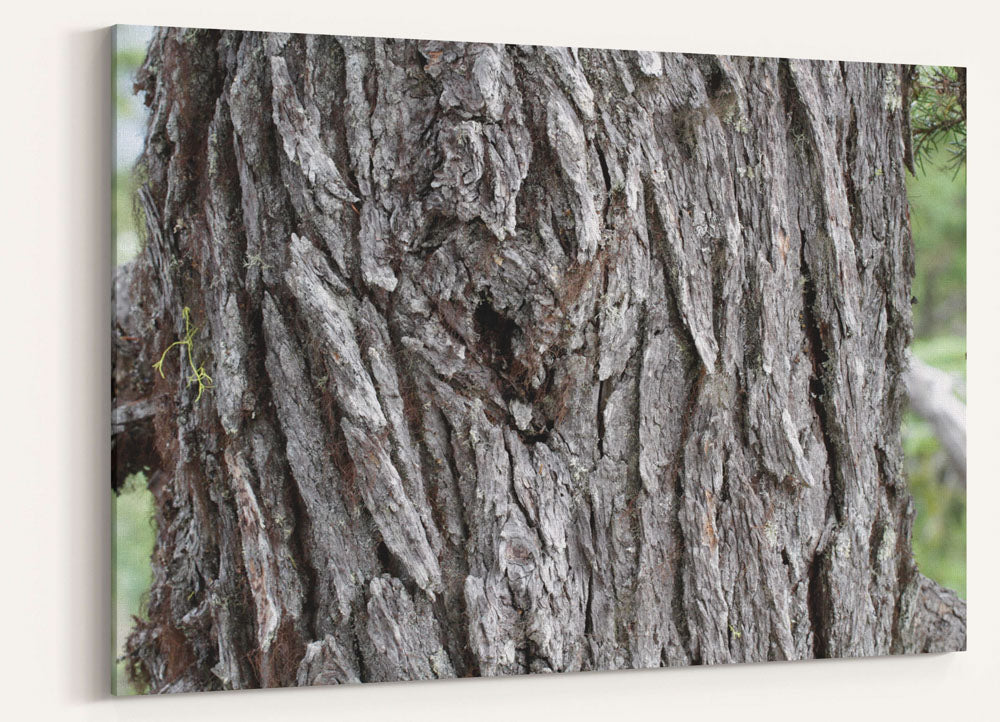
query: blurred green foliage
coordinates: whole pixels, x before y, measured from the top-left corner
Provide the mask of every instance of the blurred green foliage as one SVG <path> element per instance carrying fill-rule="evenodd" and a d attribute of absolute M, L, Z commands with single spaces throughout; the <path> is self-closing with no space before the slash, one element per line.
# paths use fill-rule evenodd
<path fill-rule="evenodd" d="M 122 655 L 127 637 L 133 626 L 134 617 L 145 619 L 146 596 L 152 581 L 151 558 L 155 536 L 153 494 L 147 489 L 145 473 L 137 473 L 127 478 L 119 494 L 113 496 L 113 535 L 112 596 L 115 609 L 113 628 L 116 662 L 113 682 L 115 694 L 135 694 L 140 691 L 133 688 L 126 676 L 124 663 L 116 660 Z"/>
<path fill-rule="evenodd" d="M 119 494 L 113 495 L 112 588 L 113 613 L 112 628 L 115 659 L 111 686 L 116 694 L 135 694 L 141 691 L 132 687 L 125 673 L 125 663 L 116 660 L 122 655 L 127 637 L 134 625 L 134 618 L 144 618 L 147 593 L 152 581 L 151 558 L 155 536 L 153 495 L 147 490 L 145 474 L 140 473 L 128 477 Z M 134 201 L 140 178 L 133 160 L 142 143 L 143 107 L 132 91 L 133 79 L 145 56 L 145 47 L 140 37 L 126 29 L 116 28 L 112 69 L 115 94 L 113 101 L 115 144 L 114 170 L 112 177 L 112 226 L 115 236 L 115 259 L 118 264 L 128 261 L 142 250 L 143 223 Z"/>
<path fill-rule="evenodd" d="M 913 549 L 918 565 L 923 573 L 957 592 L 962 598 L 966 598 L 966 493 L 960 484 L 957 474 L 950 468 L 946 455 L 928 423 L 909 411 L 903 423 L 903 443 L 908 483 L 914 498 L 917 513 L 913 533 Z M 953 336 L 941 336 L 920 341 L 914 345 L 914 353 L 925 362 L 954 374 L 965 382 L 965 338 Z"/>
<path fill-rule="evenodd" d="M 946 167 L 951 152 L 943 147 L 931 152 L 922 169 L 908 179 L 908 195 L 911 207 L 911 225 L 916 256 L 916 272 L 912 294 L 918 299 L 913 311 L 917 339 L 930 338 L 937 335 L 964 335 L 966 310 L 966 175 L 964 166 L 955 172 Z"/>
<path fill-rule="evenodd" d="M 964 402 L 966 375 L 966 170 L 963 162 L 956 165 L 956 143 L 964 144 L 964 129 L 961 138 L 942 136 L 935 145 L 925 147 L 917 174 L 908 178 L 908 195 L 911 207 L 911 222 L 916 258 L 916 273 L 913 286 L 915 337 L 912 350 L 919 359 L 954 376 Z M 966 597 L 966 493 L 929 425 L 911 412 L 905 415 L 902 432 L 907 477 L 917 511 L 913 535 L 913 548 L 918 565 L 923 573 Z"/>
<path fill-rule="evenodd" d="M 135 75 L 145 57 L 145 46 L 130 44 L 135 40 L 119 32 L 112 65 L 114 96 L 115 166 L 112 178 L 112 227 L 115 232 L 115 256 L 117 264 L 124 263 L 134 257 L 142 249 L 144 226 L 135 200 L 140 180 L 140 171 L 132 161 L 142 143 L 141 129 L 144 122 L 144 107 L 133 91 L 132 86 Z"/>
<path fill-rule="evenodd" d="M 133 117 L 136 113 L 130 86 L 132 80 L 145 58 L 146 50 L 142 47 L 121 45 L 117 48 L 113 57 L 116 91 L 115 106 L 116 114 L 120 117 Z"/>

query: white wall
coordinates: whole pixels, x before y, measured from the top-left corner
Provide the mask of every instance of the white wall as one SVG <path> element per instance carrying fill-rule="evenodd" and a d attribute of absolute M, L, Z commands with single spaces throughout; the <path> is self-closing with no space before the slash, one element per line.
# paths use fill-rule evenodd
<path fill-rule="evenodd" d="M 997 404 L 998 248 L 997 119 L 1000 115 L 995 16 L 966 1 L 890 3 L 839 1 L 811 11 L 807 2 L 697 2 L 676 11 L 663 3 L 614 0 L 543 7 L 541 0 L 497 0 L 490 4 L 436 0 L 300 3 L 285 0 L 28 2 L 6 5 L 0 83 L 0 204 L 0 369 L 3 570 L 0 591 L 0 706 L 15 719 L 255 720 L 308 715 L 346 719 L 541 719 L 634 720 L 677 715 L 700 719 L 865 719 L 877 717 L 994 719 L 1000 622 L 997 618 L 998 482 L 990 452 L 996 447 L 992 410 Z M 971 124 L 969 178 L 969 364 L 970 418 L 969 595 L 971 602 L 969 652 L 944 656 L 567 675 L 506 680 L 474 680 L 113 700 L 107 695 L 109 642 L 108 294 L 110 274 L 108 213 L 109 33 L 103 28 L 117 22 L 541 43 L 969 65 Z"/>

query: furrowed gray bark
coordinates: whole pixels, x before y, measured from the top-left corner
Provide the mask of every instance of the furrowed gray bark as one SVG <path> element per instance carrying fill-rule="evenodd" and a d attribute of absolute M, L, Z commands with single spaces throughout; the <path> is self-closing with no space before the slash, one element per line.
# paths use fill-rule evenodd
<path fill-rule="evenodd" d="M 155 489 L 158 529 L 148 618 L 129 638 L 128 661 L 155 692 L 907 653 L 965 648 L 965 605 L 919 573 L 911 553 L 912 502 L 904 481 L 899 437 L 913 261 L 904 184 L 905 105 L 898 66 L 253 33 L 160 30 L 138 79 L 152 112 L 143 164 L 148 246 L 127 271 L 130 306 L 121 335 L 139 339 L 119 361 L 118 403 L 150 406 L 163 481 Z M 199 328 L 190 347 L 171 351 L 161 379 L 147 366 L 184 333 L 183 307 Z M 215 382 L 198 400 L 186 360 L 189 351 Z"/>

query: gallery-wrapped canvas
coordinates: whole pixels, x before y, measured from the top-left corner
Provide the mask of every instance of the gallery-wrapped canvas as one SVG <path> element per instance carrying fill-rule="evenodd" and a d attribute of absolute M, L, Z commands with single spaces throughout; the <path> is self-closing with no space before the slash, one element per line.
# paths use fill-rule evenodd
<path fill-rule="evenodd" d="M 116 123 L 116 250 L 113 317 L 113 455 L 118 689 L 155 693 L 956 651 L 966 646 L 965 601 L 918 570 L 913 551 L 914 509 L 899 432 L 906 405 L 915 256 L 906 187 L 917 140 L 910 117 L 918 74 L 913 66 L 633 51 L 170 28 L 116 27 Z"/>

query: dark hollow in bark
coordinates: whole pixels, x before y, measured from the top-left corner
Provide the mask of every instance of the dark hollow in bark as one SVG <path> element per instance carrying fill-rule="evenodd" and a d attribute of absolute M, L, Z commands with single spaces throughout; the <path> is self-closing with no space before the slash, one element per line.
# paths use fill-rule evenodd
<path fill-rule="evenodd" d="M 128 640 L 133 674 L 156 692 L 961 650 L 965 644 L 965 603 L 918 573 L 910 550 L 913 506 L 903 475 L 899 435 L 913 259 L 904 186 L 906 121 L 902 66 L 460 43 L 164 29 L 156 33 L 137 84 L 151 108 L 140 197 L 147 223 L 148 246 L 117 274 L 116 474 L 156 463 L 157 536 L 149 615 Z M 199 328 L 191 343 L 167 354 L 163 379 L 150 366 L 185 332 L 183 308 Z M 215 382 L 198 400 L 187 353 Z"/>

